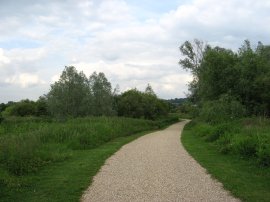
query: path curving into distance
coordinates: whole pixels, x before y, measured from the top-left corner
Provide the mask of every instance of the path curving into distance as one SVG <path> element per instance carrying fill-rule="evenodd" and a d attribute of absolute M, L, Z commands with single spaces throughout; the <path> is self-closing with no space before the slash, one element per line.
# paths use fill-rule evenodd
<path fill-rule="evenodd" d="M 151 133 L 141 137 L 123 147 L 106 161 L 105 165 L 101 169 L 98 174 L 94 177 L 92 185 L 87 189 L 81 199 L 84 202 L 120 202 L 141 201 L 153 202 L 195 201 L 211 201 L 215 202 L 230 201 L 240 201 L 233 197 L 223 189 L 222 184 L 213 179 L 185 150 L 180 141 L 180 134 L 184 126 L 189 121 L 184 121 L 173 125 L 164 130 Z"/>

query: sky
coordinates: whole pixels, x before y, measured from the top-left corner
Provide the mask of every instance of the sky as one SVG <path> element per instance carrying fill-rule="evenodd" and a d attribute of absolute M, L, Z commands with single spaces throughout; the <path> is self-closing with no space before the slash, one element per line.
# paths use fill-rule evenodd
<path fill-rule="evenodd" d="M 78 71 L 82 71 L 88 76 L 94 72 L 104 72 L 114 88 L 118 83 L 121 92 L 135 87 L 143 91 L 149 82 L 158 96 L 165 99 L 185 97 L 187 92 L 187 84 L 192 80 L 192 76 L 178 65 L 178 61 L 182 57 L 178 47 L 187 40 L 191 41 L 195 38 L 202 40 L 213 46 L 220 46 L 237 51 L 245 39 L 249 39 L 254 48 L 259 40 L 264 44 L 270 44 L 270 0 L 228 0 L 224 1 L 214 0 L 50 0 L 0 0 L 0 102 L 17 101 L 28 98 L 34 100 L 40 96 L 49 92 L 51 84 L 58 80 L 65 66 L 75 66 Z"/>

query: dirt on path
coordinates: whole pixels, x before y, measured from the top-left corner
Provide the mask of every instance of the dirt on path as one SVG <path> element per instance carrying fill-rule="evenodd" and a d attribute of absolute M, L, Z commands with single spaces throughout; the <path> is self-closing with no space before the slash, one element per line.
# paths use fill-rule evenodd
<path fill-rule="evenodd" d="M 211 201 L 215 202 L 230 201 L 240 201 L 233 197 L 223 189 L 222 184 L 213 179 L 185 150 L 180 141 L 180 134 L 185 124 L 189 121 L 184 121 L 173 125 L 164 130 L 148 134 L 124 146 L 117 152 L 107 160 L 105 164 L 94 178 L 91 186 L 87 189 L 82 197 L 81 201 L 86 202 L 118 202 L 141 201 L 154 202 L 193 201 Z"/>

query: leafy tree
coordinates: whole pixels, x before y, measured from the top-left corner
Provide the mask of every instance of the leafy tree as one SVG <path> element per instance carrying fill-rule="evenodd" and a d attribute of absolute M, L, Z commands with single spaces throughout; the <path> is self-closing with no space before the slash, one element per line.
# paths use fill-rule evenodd
<path fill-rule="evenodd" d="M 259 42 L 257 47 L 254 51 L 251 47 L 250 43 L 247 39 L 236 54 L 232 50 L 216 47 L 207 46 L 203 47 L 202 43 L 195 43 L 185 42 L 180 48 L 181 53 L 186 57 L 180 60 L 180 63 L 184 69 L 190 70 L 193 75 L 194 79 L 189 85 L 190 95 L 189 93 L 189 98 L 196 103 L 209 109 L 215 109 L 204 103 L 211 103 L 216 105 L 217 107 L 222 100 L 221 106 L 225 106 L 225 101 L 222 99 L 224 95 L 228 96 L 245 107 L 249 115 L 259 115 L 270 116 L 270 46 L 266 46 Z M 230 102 L 226 104 L 230 105 Z M 217 113 L 214 110 L 213 113 Z"/>
<path fill-rule="evenodd" d="M 207 48 L 210 48 L 204 42 L 197 39 L 194 39 L 193 43 L 186 41 L 179 47 L 180 51 L 183 56 L 184 57 L 180 59 L 179 64 L 180 65 L 185 69 L 191 71 L 191 72 L 193 76 L 193 80 L 189 83 L 188 87 L 190 94 L 188 94 L 190 100 L 194 102 L 198 102 L 199 97 L 198 93 L 199 87 L 198 88 L 199 76 L 201 64 L 204 58 L 204 53 Z"/>
<path fill-rule="evenodd" d="M 3 113 L 4 116 L 35 116 L 36 114 L 36 105 L 34 101 L 29 101 L 31 100 L 26 99 L 8 106 Z"/>
<path fill-rule="evenodd" d="M 143 99 L 143 97 L 142 92 L 141 92 L 136 89 L 132 89 L 123 93 L 120 97 L 118 103 L 118 114 L 121 116 L 131 117 L 136 118 L 140 118 L 144 116 Z"/>
<path fill-rule="evenodd" d="M 45 96 L 40 96 L 38 100 L 36 102 L 36 115 L 39 116 L 48 116 L 49 114 L 47 102 L 47 100 Z"/>
<path fill-rule="evenodd" d="M 95 71 L 89 78 L 90 86 L 93 96 L 93 114 L 97 116 L 106 115 L 112 115 L 113 113 L 112 109 L 113 101 L 112 88 L 110 83 L 105 76 L 104 73 L 99 73 L 98 75 Z"/>
<path fill-rule="evenodd" d="M 58 81 L 51 85 L 51 89 L 47 96 L 47 101 L 50 113 L 55 116 L 63 116 L 61 117 L 70 116 L 76 117 L 79 116 L 84 116 L 90 113 L 91 103 L 92 98 L 88 80 L 83 72 L 77 72 L 74 66 L 65 67 L 65 68 L 60 77 L 59 81 Z"/>
<path fill-rule="evenodd" d="M 145 90 L 145 93 L 156 97 L 156 95 L 151 85 L 149 84 L 147 84 L 147 86 Z"/>
<path fill-rule="evenodd" d="M 230 50 L 225 49 L 217 47 L 213 48 L 208 48 L 205 52 L 203 61 L 200 66 L 200 71 L 198 75 L 198 94 L 201 100 L 213 100 L 218 99 L 220 95 L 225 94 L 230 94 L 236 91 L 238 80 L 239 73 L 235 67 L 236 61 L 237 63 L 237 58 L 235 54 Z"/>
<path fill-rule="evenodd" d="M 156 95 L 149 84 L 146 88 L 145 92 L 141 92 L 136 89 L 132 89 L 123 93 L 123 94 L 119 96 L 118 103 L 118 113 L 120 116 L 124 116 L 136 118 L 155 119 L 159 117 L 159 116 L 163 116 L 167 114 L 169 110 L 169 105 L 165 101 L 158 99 Z"/>
<path fill-rule="evenodd" d="M 74 117 L 92 115 L 98 116 L 105 115 L 110 115 L 113 113 L 112 106 L 113 101 L 111 84 L 110 83 L 105 76 L 104 73 L 98 73 L 94 72 L 88 79 L 83 72 L 78 72 L 73 66 L 65 67 L 59 80 L 52 85 L 50 92 L 46 96 L 46 100 L 50 113 L 54 116 L 63 117 L 70 116 Z M 45 105 L 44 99 L 40 99 L 39 104 L 40 110 L 44 110 Z"/>
<path fill-rule="evenodd" d="M 186 41 L 179 47 L 180 51 L 184 57 L 183 59 L 180 59 L 179 64 L 185 69 L 190 70 L 195 77 L 199 74 L 200 66 L 203 60 L 203 56 L 206 46 L 203 41 L 197 40 L 199 39 L 194 39 L 193 43 Z"/>

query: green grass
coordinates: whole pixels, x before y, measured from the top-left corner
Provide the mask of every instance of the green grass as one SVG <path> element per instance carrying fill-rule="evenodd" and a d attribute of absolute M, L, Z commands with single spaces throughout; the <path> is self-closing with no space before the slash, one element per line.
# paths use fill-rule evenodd
<path fill-rule="evenodd" d="M 146 133 L 140 131 L 147 131 L 159 129 L 176 121 L 172 117 L 156 121 L 152 121 L 114 117 L 109 118 L 103 117 L 95 118 L 72 119 L 64 122 L 58 122 L 50 120 L 38 119 L 21 119 L 7 120 L 0 125 L 0 201 L 78 201 L 82 194 L 82 191 L 88 187 L 93 177 L 103 164 L 105 160 L 115 152 L 123 145 Z"/>
<path fill-rule="evenodd" d="M 262 166 L 258 161 L 257 156 L 248 156 L 240 154 L 238 150 L 230 151 L 224 153 L 220 149 L 219 139 L 224 137 L 225 132 L 218 135 L 213 135 L 213 133 L 217 128 L 204 123 L 198 123 L 190 122 L 185 128 L 181 140 L 184 146 L 187 150 L 208 172 L 222 183 L 226 189 L 230 190 L 232 194 L 238 197 L 244 201 L 248 201 L 252 202 L 257 201 L 263 202 L 270 201 L 270 168 L 267 166 Z M 251 131 L 257 131 L 256 136 L 260 138 L 260 134 L 266 134 L 261 131 L 267 131 L 264 129 L 270 126 L 268 124 L 259 126 L 257 122 L 253 120 L 242 120 L 235 123 L 231 123 L 231 127 L 222 130 L 230 131 L 233 140 L 238 141 L 236 137 L 243 136 L 239 138 L 246 138 L 246 136 L 252 134 L 244 134 L 243 131 L 246 131 L 247 121 L 249 126 L 252 125 Z M 237 144 L 231 142 L 232 145 Z"/>
<path fill-rule="evenodd" d="M 93 177 L 104 163 L 106 159 L 119 149 L 123 145 L 133 140 L 146 133 L 146 132 L 130 136 L 117 138 L 97 148 L 89 150 L 80 150 L 74 151 L 72 158 L 64 162 L 57 163 L 46 167 L 36 174 L 27 175 L 15 180 L 13 186 L 2 188 L 0 189 L 1 201 L 23 201 L 27 202 L 34 201 L 79 201 L 83 191 L 89 186 Z M 22 183 L 19 187 L 17 183 Z"/>

